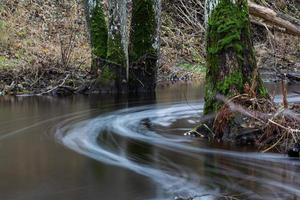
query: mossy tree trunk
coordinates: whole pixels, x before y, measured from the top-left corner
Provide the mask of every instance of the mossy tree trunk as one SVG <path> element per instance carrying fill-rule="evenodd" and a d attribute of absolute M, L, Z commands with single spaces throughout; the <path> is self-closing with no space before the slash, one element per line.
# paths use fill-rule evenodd
<path fill-rule="evenodd" d="M 205 95 L 205 104 L 204 113 L 206 114 L 216 112 L 223 103 L 215 97 L 219 94 L 228 97 L 243 93 L 247 84 L 254 94 L 266 97 L 267 93 L 263 85 L 258 72 L 253 45 L 251 38 L 250 24 L 249 17 L 247 0 L 206 0 L 207 47 L 207 69 Z"/>
<path fill-rule="evenodd" d="M 101 84 L 104 88 L 109 90 L 114 93 L 123 93 L 127 91 L 127 84 L 128 80 L 127 76 L 128 66 L 128 37 L 127 39 L 128 34 L 127 25 L 128 21 L 128 17 L 127 0 L 109 0 L 109 11 L 108 9 L 109 17 L 108 35 L 106 65 L 102 71 L 100 79 Z"/>
<path fill-rule="evenodd" d="M 89 35 L 90 43 L 92 51 L 92 61 L 91 70 L 92 74 L 96 75 L 98 70 L 102 68 L 104 66 L 107 54 L 107 47 L 108 29 L 103 2 L 102 0 L 85 0 L 85 7 L 87 24 Z"/>
<path fill-rule="evenodd" d="M 131 29 L 129 51 L 130 68 L 129 79 L 129 88 L 130 92 L 136 93 L 155 92 L 158 64 L 158 60 L 160 41 L 159 37 L 160 29 L 160 22 L 161 4 L 160 0 L 132 0 L 132 14 Z"/>

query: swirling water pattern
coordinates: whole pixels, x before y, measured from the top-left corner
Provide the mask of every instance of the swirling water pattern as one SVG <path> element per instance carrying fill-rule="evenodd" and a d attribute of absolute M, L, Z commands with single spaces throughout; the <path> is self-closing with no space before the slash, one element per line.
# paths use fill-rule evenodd
<path fill-rule="evenodd" d="M 222 197 L 227 197 L 241 199 L 300 199 L 300 161 L 289 159 L 283 155 L 268 153 L 264 154 L 247 152 L 240 152 L 214 148 L 190 137 L 183 137 L 182 133 L 196 123 L 204 104 L 194 103 L 174 103 L 172 104 L 152 105 L 128 108 L 104 114 L 82 122 L 65 124 L 57 128 L 56 137 L 63 145 L 79 153 L 106 164 L 121 167 L 142 175 L 152 180 L 163 191 L 152 198 L 155 199 L 172 199 L 176 197 L 199 199 L 218 199 Z M 130 150 L 130 142 L 138 146 L 134 150 Z M 142 147 L 146 153 L 140 151 Z"/>

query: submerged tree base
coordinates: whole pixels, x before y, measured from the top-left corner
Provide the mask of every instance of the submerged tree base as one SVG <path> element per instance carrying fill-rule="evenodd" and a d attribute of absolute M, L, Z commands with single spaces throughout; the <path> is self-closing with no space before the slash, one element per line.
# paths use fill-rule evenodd
<path fill-rule="evenodd" d="M 257 98 L 248 94 L 236 95 L 230 99 L 223 99 L 224 104 L 213 118 L 203 119 L 199 126 L 198 126 L 185 135 L 190 135 L 208 138 L 212 140 L 222 141 L 244 146 L 245 145 L 249 145 L 257 147 L 257 149 L 263 152 L 271 151 L 275 151 L 283 153 L 291 152 L 299 158 L 300 147 L 298 152 L 295 152 L 295 147 L 300 146 L 300 125 L 299 121 L 300 117 L 300 104 L 292 104 L 287 107 L 283 105 L 277 104 L 267 98 Z"/>

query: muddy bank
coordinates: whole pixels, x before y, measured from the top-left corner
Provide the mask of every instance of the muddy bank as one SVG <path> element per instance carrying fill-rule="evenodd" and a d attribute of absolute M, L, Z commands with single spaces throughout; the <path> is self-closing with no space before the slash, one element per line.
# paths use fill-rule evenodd
<path fill-rule="evenodd" d="M 76 94 L 85 94 L 110 93 L 109 91 L 103 90 L 98 86 L 95 75 L 91 74 L 89 68 L 62 67 L 62 66 L 53 67 L 47 66 L 42 66 L 40 67 L 26 67 L 14 69 L 0 69 L 0 96 L 9 95 L 42 95 L 65 96 Z M 205 73 L 192 71 L 179 66 L 180 67 L 175 67 L 167 73 L 163 73 L 159 72 L 157 83 L 158 87 L 168 87 L 168 85 L 180 82 L 203 80 Z"/>
<path fill-rule="evenodd" d="M 22 95 L 26 94 L 35 95 L 51 95 L 58 94 L 64 90 L 64 94 L 66 95 L 75 93 L 75 91 L 79 91 L 82 86 L 88 84 L 92 79 L 88 71 L 78 68 L 48 67 L 44 66 L 42 67 L 38 67 L 15 69 L 4 69 L 0 70 L 0 95 Z"/>
<path fill-rule="evenodd" d="M 42 66 L 44 67 L 13 69 L 0 69 L 0 96 L 9 95 L 42 95 L 65 96 L 77 94 L 85 94 L 110 93 L 107 91 L 101 91 L 97 85 L 97 82 L 95 78 L 89 71 L 89 69 L 76 68 L 68 67 L 70 68 L 58 67 L 50 67 Z M 185 69 L 179 66 L 171 68 L 174 70 L 164 73 L 159 73 L 157 84 L 158 88 L 167 87 L 176 83 L 195 82 L 204 81 L 205 77 L 205 72 L 201 72 L 201 73 Z M 288 84 L 300 84 L 300 65 L 295 69 L 287 68 L 284 70 L 276 71 L 269 67 L 262 68 L 260 71 L 262 77 L 265 82 L 277 82 L 285 78 Z M 300 91 L 290 91 L 296 93 Z"/>

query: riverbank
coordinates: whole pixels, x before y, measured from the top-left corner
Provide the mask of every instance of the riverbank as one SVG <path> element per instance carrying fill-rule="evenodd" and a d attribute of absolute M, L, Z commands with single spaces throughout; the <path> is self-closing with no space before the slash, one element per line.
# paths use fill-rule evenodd
<path fill-rule="evenodd" d="M 283 105 L 284 99 L 280 96 L 274 101 L 273 97 L 270 99 L 258 99 L 250 93 L 249 96 L 241 95 L 240 98 L 233 98 L 234 101 L 227 102 L 224 98 L 225 106 L 217 115 L 222 117 L 214 122 L 219 125 L 219 130 L 231 130 L 223 136 L 211 135 L 211 130 L 203 129 L 203 126 L 199 127 L 190 131 L 188 135 L 199 137 L 207 137 L 211 141 L 222 141 L 226 144 L 231 144 L 261 151 L 269 150 L 284 153 L 291 151 L 294 156 L 299 157 L 300 148 L 293 150 L 298 144 L 298 138 L 296 141 L 292 138 L 295 134 L 300 129 L 298 121 L 300 110 L 299 104 L 291 103 L 287 99 L 287 105 Z M 95 79 L 90 75 L 88 70 L 70 68 L 62 70 L 61 66 L 58 68 L 49 68 L 35 69 L 36 71 L 25 69 L 21 71 L 0 71 L 0 79 L 13 84 L 1 86 L 5 89 L 0 92 L 1 95 L 34 96 L 75 96 L 77 94 L 93 95 L 100 92 L 94 87 Z M 204 79 L 202 75 L 202 79 L 198 77 L 193 80 L 167 79 L 158 83 L 157 93 L 162 94 L 161 90 L 172 90 L 172 88 L 177 88 L 172 95 L 179 96 L 186 98 L 189 88 L 196 84 L 197 80 L 201 80 L 202 87 L 198 89 L 203 93 L 204 85 Z M 275 95 L 282 94 L 282 87 L 280 90 L 280 83 L 273 83 L 266 84 L 270 94 Z M 295 95 L 299 94 L 298 85 L 291 81 L 293 87 L 286 87 L 290 93 Z M 229 119 L 235 119 L 235 128 L 225 129 Z M 176 94 L 179 87 L 183 87 L 182 91 Z M 213 127 L 216 125 L 210 124 L 209 127 Z M 180 84 L 181 81 L 185 84 Z M 193 84 L 186 84 L 187 83 L 195 83 Z M 287 136 L 282 138 L 285 134 Z"/>
<path fill-rule="evenodd" d="M 76 94 L 93 94 L 101 92 L 96 88 L 96 80 L 90 72 L 88 68 L 69 67 L 55 66 L 51 67 L 47 66 L 42 66 L 40 67 L 32 67 L 12 68 L 0 69 L 0 96 L 9 95 L 42 95 L 65 96 Z M 190 66 L 183 66 L 173 67 L 167 72 L 159 73 L 157 83 L 158 87 L 167 87 L 175 83 L 196 82 L 205 80 L 205 68 L 196 66 L 188 65 Z M 300 84 L 300 67 L 294 69 L 288 69 L 279 72 L 268 68 L 261 69 L 261 74 L 265 82 L 277 82 L 285 78 L 288 84 Z M 290 91 L 291 92 L 300 93 L 300 90 Z"/>
<path fill-rule="evenodd" d="M 96 94 L 100 92 L 99 88 L 97 86 L 97 80 L 90 72 L 89 68 L 84 68 L 55 66 L 51 67 L 47 66 L 41 67 L 31 67 L 29 68 L 25 67 L 18 69 L 0 69 L 0 96 L 9 95 L 42 95 L 65 96 L 76 94 Z M 197 72 L 179 67 L 174 67 L 174 71 L 167 74 L 159 74 L 157 83 L 158 87 L 164 87 L 179 82 L 195 81 L 203 79 L 205 74 L 202 72 Z"/>
<path fill-rule="evenodd" d="M 46 0 L 42 2 L 35 0 L 31 1 L 12 1 L 0 2 L 0 95 L 41 94 L 51 94 L 95 93 L 98 91 L 92 86 L 95 81 L 89 72 L 91 64 L 91 51 L 86 26 L 83 5 L 79 2 Z M 161 47 L 160 66 L 158 72 L 158 85 L 166 85 L 181 81 L 191 81 L 203 79 L 205 74 L 205 34 L 203 10 L 200 3 L 187 2 L 183 5 L 181 1 L 173 0 L 163 1 L 162 10 Z M 253 37 L 257 60 L 265 81 L 279 81 L 285 73 L 300 78 L 300 38 L 273 30 L 267 29 L 256 23 L 252 23 Z M 293 15 L 296 20 L 299 16 L 294 14 L 295 7 L 290 3 L 286 9 L 287 14 Z M 187 12 L 184 8 L 193 8 L 196 13 Z M 280 13 L 271 2 L 269 6 Z M 288 80 L 293 81 L 289 75 Z"/>

